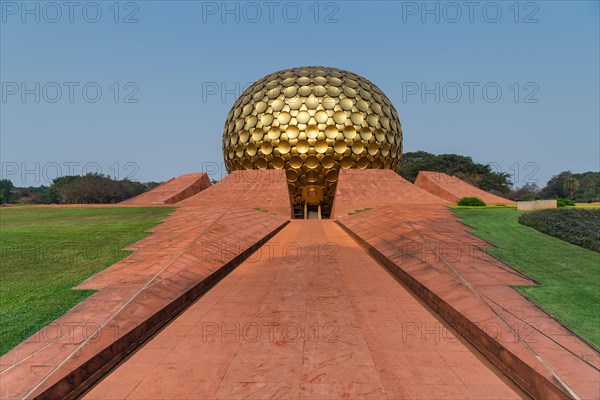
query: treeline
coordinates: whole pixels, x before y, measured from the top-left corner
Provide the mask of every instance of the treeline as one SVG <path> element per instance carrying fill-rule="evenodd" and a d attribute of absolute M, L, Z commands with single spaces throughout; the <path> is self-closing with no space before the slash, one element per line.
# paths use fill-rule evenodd
<path fill-rule="evenodd" d="M 0 180 L 0 204 L 6 203 L 17 204 L 94 204 L 117 203 L 140 194 L 160 184 L 156 182 L 141 183 L 126 179 L 122 180 L 115 180 L 105 175 L 92 173 L 84 176 L 65 176 L 54 179 L 50 186 L 31 187 L 23 188 L 14 186 L 10 180 Z"/>
<path fill-rule="evenodd" d="M 540 189 L 536 184 L 529 183 L 519 188 L 512 190 L 508 195 L 510 199 L 524 201 L 529 200 L 544 199 L 565 198 L 570 199 L 576 202 L 587 203 L 600 201 L 600 172 L 571 173 L 570 171 L 563 171 L 549 180 L 546 186 Z"/>
<path fill-rule="evenodd" d="M 517 188 L 513 186 L 508 173 L 494 171 L 491 166 L 474 162 L 471 157 L 454 154 L 445 154 L 437 155 L 421 151 L 404 153 L 398 173 L 413 183 L 420 171 L 442 172 L 459 178 L 483 190 L 514 200 L 525 200 L 567 198 L 577 202 L 600 202 L 600 172 L 572 173 L 567 170 L 552 177 L 544 188 L 540 188 L 532 182 Z M 140 183 L 128 180 L 115 180 L 100 174 L 90 174 L 83 176 L 68 176 L 56 178 L 50 186 L 15 188 L 10 180 L 0 180 L 0 203 L 19 203 L 40 204 L 63 203 L 83 204 L 88 203 L 116 203 L 137 195 L 157 186 L 157 182 Z"/>
<path fill-rule="evenodd" d="M 493 171 L 491 166 L 474 162 L 471 157 L 454 154 L 445 154 L 437 155 L 422 151 L 404 153 L 398 173 L 406 179 L 414 183 L 419 172 L 423 171 L 440 172 L 457 177 L 464 181 L 481 189 L 492 193 L 505 195 L 510 192 L 512 185 L 509 174 Z"/>
<path fill-rule="evenodd" d="M 483 190 L 514 200 L 521 201 L 541 199 L 552 199 L 556 198 L 571 199 L 576 202 L 600 202 L 600 172 L 571 173 L 570 171 L 564 171 L 552 177 L 544 188 L 540 188 L 534 183 L 527 183 L 520 187 L 514 187 L 509 174 L 500 172 L 494 171 L 491 166 L 474 162 L 471 157 L 454 154 L 445 154 L 437 155 L 422 151 L 404 153 L 398 173 L 409 181 L 414 182 L 419 172 L 424 171 L 442 172 L 459 178 Z"/>

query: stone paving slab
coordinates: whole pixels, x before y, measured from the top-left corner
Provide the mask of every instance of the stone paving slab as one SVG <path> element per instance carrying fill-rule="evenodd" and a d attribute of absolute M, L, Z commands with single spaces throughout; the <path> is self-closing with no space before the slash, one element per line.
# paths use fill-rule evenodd
<path fill-rule="evenodd" d="M 420 171 L 415 181 L 416 186 L 425 190 L 428 192 L 447 200 L 455 204 L 463 197 L 477 197 L 481 199 L 488 205 L 516 205 L 515 202 L 482 190 L 462 180 L 455 176 L 450 176 L 446 174 L 437 172 Z"/>
<path fill-rule="evenodd" d="M 375 257 L 492 361 L 530 394 L 539 398 L 600 398 L 600 355 L 598 351 L 512 288 L 511 285 L 532 285 L 536 283 L 482 250 L 490 245 L 468 233 L 468 229 L 444 204 L 431 202 L 415 204 L 415 187 L 391 171 L 368 170 L 345 170 L 340 172 L 334 208 L 336 221 L 349 232 Z M 357 213 L 349 210 L 366 210 Z M 358 197 L 354 193 L 366 193 Z"/>
<path fill-rule="evenodd" d="M 153 234 L 129 246 L 135 252 L 80 284 L 77 289 L 97 289 L 97 292 L 5 355 L 0 358 L 0 399 L 32 398 L 59 398 L 75 394 L 130 352 L 250 255 L 269 237 L 289 222 L 291 212 L 286 180 L 282 170 L 278 176 L 271 171 L 244 177 L 245 172 L 235 172 L 219 183 L 192 197 L 186 205 L 178 208 L 161 224 L 152 229 Z M 277 209 L 270 206 L 272 201 L 279 203 Z M 264 212 L 268 208 L 275 211 Z"/>
<path fill-rule="evenodd" d="M 331 220 L 294 220 L 262 247 L 259 256 L 243 263 L 121 364 L 85 395 L 85 399 L 336 399 L 340 398 L 393 399 L 443 398 L 454 399 L 499 399 L 524 398 L 524 394 L 385 270 Z"/>
<path fill-rule="evenodd" d="M 211 185 L 210 179 L 206 173 L 193 173 L 183 175 L 169 180 L 150 190 L 132 198 L 120 202 L 121 205 L 141 206 L 158 205 L 173 204 L 185 199 L 198 193 L 207 188 Z"/>

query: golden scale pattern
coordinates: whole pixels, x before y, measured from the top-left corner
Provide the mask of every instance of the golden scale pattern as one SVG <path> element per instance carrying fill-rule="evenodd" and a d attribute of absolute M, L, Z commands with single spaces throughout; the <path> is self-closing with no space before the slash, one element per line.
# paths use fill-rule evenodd
<path fill-rule="evenodd" d="M 237 99 L 227 117 L 224 129 L 222 145 L 227 171 L 250 169 L 285 169 L 292 203 L 298 205 L 302 203 L 301 190 L 306 186 L 320 186 L 324 192 L 323 205 L 326 211 L 331 207 L 340 168 L 381 168 L 397 170 L 402 153 L 402 129 L 397 113 L 390 101 L 378 87 L 366 79 L 349 71 L 326 67 L 299 67 L 271 73 L 253 84 Z"/>

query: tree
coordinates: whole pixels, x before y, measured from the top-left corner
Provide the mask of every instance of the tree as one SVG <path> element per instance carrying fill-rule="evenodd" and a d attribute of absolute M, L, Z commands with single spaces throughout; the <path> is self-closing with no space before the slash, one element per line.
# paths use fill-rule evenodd
<path fill-rule="evenodd" d="M 126 179 L 120 181 L 114 180 L 107 176 L 100 174 L 91 173 L 84 176 L 68 176 L 55 179 L 52 185 L 48 190 L 48 199 L 57 200 L 62 203 L 72 203 L 76 204 L 87 203 L 115 203 L 140 194 L 147 190 L 147 186 L 143 183 L 131 181 Z"/>
<path fill-rule="evenodd" d="M 509 173 L 494 172 L 490 166 L 474 162 L 471 157 L 454 154 L 446 154 L 436 155 L 422 151 L 408 152 L 403 155 L 398 173 L 409 181 L 414 182 L 419 172 L 423 171 L 442 172 L 452 176 L 456 176 L 461 179 L 475 186 L 487 191 L 494 192 L 505 193 L 509 192 L 511 185 Z"/>
<path fill-rule="evenodd" d="M 10 203 L 12 198 L 12 191 L 14 187 L 13 183 L 8 179 L 4 179 L 0 180 L 0 193 L 4 198 L 4 202 L 6 203 Z"/>
<path fill-rule="evenodd" d="M 574 192 L 578 189 L 580 185 L 578 179 L 570 175 L 565 181 L 563 185 L 564 190 L 569 193 L 569 196 L 572 200 Z"/>
<path fill-rule="evenodd" d="M 536 183 L 527 183 L 519 188 L 514 189 L 508 193 L 507 198 L 517 201 L 528 201 L 535 200 L 538 196 L 539 192 L 539 188 Z"/>

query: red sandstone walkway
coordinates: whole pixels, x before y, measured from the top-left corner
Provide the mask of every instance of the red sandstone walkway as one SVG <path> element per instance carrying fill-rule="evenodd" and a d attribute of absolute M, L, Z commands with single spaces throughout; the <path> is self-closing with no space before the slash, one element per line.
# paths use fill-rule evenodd
<path fill-rule="evenodd" d="M 425 197 L 426 192 L 398 176 L 393 171 L 373 170 L 341 170 L 339 177 L 333 210 L 337 222 L 354 235 L 387 267 L 483 353 L 531 394 L 540 398 L 569 398 L 600 399 L 600 353 L 514 289 L 511 285 L 536 285 L 533 281 L 486 253 L 483 248 L 492 246 L 470 234 L 467 227 L 447 208 L 441 199 L 436 203 Z M 532 252 L 523 242 L 523 247 L 516 250 Z"/>
<path fill-rule="evenodd" d="M 256 255 L 247 260 L 117 368 L 86 395 L 86 399 L 179 399 L 300 398 L 323 399 L 348 398 L 389 399 L 408 398 L 501 399 L 520 398 L 523 394 L 504 378 L 467 344 L 457 338 L 451 330 L 415 298 L 331 220 L 293 221 L 263 246 Z"/>
<path fill-rule="evenodd" d="M 239 171 L 231 174 L 217 184 L 189 198 L 161 224 L 152 229 L 153 234 L 130 246 L 134 253 L 88 279 L 76 288 L 94 289 L 98 291 L 0 358 L 0 399 L 44 398 L 55 399 L 75 394 L 106 367 L 119 360 L 194 300 L 234 267 L 271 235 L 287 223 L 291 215 L 288 190 L 284 171 Z"/>

